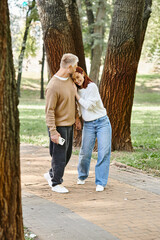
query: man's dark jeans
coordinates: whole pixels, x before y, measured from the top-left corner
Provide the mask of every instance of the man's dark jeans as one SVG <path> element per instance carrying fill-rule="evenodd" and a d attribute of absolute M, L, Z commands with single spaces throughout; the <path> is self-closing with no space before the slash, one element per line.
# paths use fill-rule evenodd
<path fill-rule="evenodd" d="M 72 151 L 73 135 L 73 126 L 59 126 L 58 128 L 57 126 L 57 131 L 60 133 L 61 137 L 65 139 L 65 141 L 64 145 L 56 144 L 51 141 L 51 138 L 50 141 L 50 154 L 52 157 L 51 167 L 52 167 L 49 171 L 50 175 L 52 179 L 52 186 L 55 186 L 62 183 L 63 181 L 62 177 L 63 177 L 65 167 L 69 161 L 71 156 Z"/>

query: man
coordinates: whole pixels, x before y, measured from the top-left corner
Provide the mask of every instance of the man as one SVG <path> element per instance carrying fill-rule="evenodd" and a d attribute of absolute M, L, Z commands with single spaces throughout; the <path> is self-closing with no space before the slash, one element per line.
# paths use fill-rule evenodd
<path fill-rule="evenodd" d="M 70 75 L 74 73 L 76 69 L 78 61 L 78 57 L 70 53 L 68 53 L 63 55 L 61 60 L 60 67 L 58 71 L 51 79 L 47 86 L 46 91 L 46 106 L 45 110 L 46 114 L 46 123 L 49 129 L 50 139 L 50 153 L 52 157 L 51 168 L 49 172 L 44 175 L 49 184 L 52 188 L 53 191 L 60 193 L 64 193 L 68 192 L 68 189 L 61 185 L 63 181 L 62 177 L 63 177 L 65 167 L 69 161 L 72 152 L 73 132 L 73 125 L 75 122 L 75 96 L 72 79 L 71 80 Z M 59 145 L 59 137 L 66 139 L 63 145 Z"/>

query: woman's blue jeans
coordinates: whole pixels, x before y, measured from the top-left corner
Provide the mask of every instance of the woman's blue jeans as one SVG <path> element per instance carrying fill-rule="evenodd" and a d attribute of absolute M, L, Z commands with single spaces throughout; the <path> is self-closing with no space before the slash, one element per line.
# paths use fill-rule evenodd
<path fill-rule="evenodd" d="M 82 180 L 85 180 L 89 175 L 89 171 L 92 152 L 94 147 L 96 138 L 97 138 L 98 146 L 98 156 L 97 163 L 95 167 L 95 184 L 104 186 L 107 184 L 109 173 L 110 158 L 111 152 L 111 137 L 112 133 L 111 126 L 108 116 L 105 116 L 100 118 L 93 121 L 89 121 L 89 122 L 84 121 L 83 129 L 82 134 L 82 143 L 79 156 L 78 173 L 78 178 Z"/>

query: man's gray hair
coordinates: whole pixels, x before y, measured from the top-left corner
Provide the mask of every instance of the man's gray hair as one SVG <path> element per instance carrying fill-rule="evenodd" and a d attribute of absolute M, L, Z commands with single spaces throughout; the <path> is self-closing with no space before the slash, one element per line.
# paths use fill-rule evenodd
<path fill-rule="evenodd" d="M 77 64 L 79 60 L 77 56 L 73 54 L 69 53 L 67 53 L 63 55 L 61 59 L 60 66 L 60 67 L 65 68 L 69 67 L 71 64 L 71 66 L 75 66 Z"/>

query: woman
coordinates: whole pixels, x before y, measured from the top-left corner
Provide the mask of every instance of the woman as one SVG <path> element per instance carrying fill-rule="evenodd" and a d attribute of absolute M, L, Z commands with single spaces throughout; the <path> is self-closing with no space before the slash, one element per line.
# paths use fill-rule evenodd
<path fill-rule="evenodd" d="M 72 76 L 74 83 L 75 94 L 76 98 L 79 103 L 81 113 L 84 121 L 82 135 L 82 143 L 79 156 L 78 173 L 78 179 L 77 184 L 84 184 L 87 177 L 88 177 L 92 152 L 94 147 L 96 138 L 98 143 L 98 156 L 97 163 L 95 167 L 95 175 L 96 191 L 103 191 L 106 185 L 108 180 L 110 160 L 111 148 L 111 127 L 109 119 L 106 113 L 106 109 L 104 107 L 96 84 L 91 81 L 82 68 L 77 67 L 75 72 Z"/>

